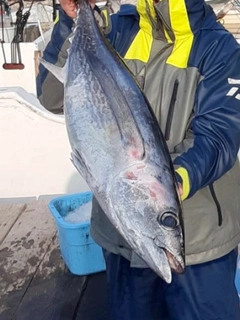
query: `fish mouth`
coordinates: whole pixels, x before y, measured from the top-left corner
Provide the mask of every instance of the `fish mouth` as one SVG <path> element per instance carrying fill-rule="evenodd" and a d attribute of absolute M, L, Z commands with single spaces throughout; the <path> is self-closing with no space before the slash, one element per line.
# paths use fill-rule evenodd
<path fill-rule="evenodd" d="M 181 273 L 184 271 L 185 265 L 184 260 L 182 255 L 176 252 L 176 254 L 169 251 L 163 244 L 159 245 L 155 244 L 151 251 L 148 246 L 152 245 L 153 239 L 148 237 L 144 239 L 144 246 L 146 250 L 142 250 L 139 255 L 143 258 L 151 269 L 163 279 L 166 283 L 170 284 L 172 281 L 172 272 Z M 137 248 L 136 251 L 137 253 Z"/>
<path fill-rule="evenodd" d="M 171 252 L 170 253 L 167 249 L 163 248 L 162 249 L 165 253 L 170 267 L 172 271 L 173 271 L 180 274 L 184 272 L 185 266 L 184 262 L 181 256 L 180 262 Z"/>
<path fill-rule="evenodd" d="M 154 240 L 155 245 L 160 248 L 164 253 L 168 262 L 169 266 L 171 270 L 172 271 L 179 274 L 183 273 L 185 269 L 185 263 L 183 251 L 179 247 L 178 251 L 176 248 L 174 251 L 174 249 L 170 251 L 164 244 L 160 242 L 158 238 L 156 237 Z"/>
<path fill-rule="evenodd" d="M 172 281 L 172 274 L 171 269 L 168 258 L 166 252 L 166 251 L 161 248 L 160 255 L 161 262 L 162 262 L 164 267 L 162 271 L 159 271 L 159 266 L 155 266 L 158 267 L 154 270 L 166 283 L 170 284 Z"/>

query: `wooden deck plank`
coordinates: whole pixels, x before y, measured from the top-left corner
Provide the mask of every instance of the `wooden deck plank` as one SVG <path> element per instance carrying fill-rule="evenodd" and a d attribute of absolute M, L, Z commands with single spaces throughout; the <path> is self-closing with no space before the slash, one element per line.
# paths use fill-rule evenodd
<path fill-rule="evenodd" d="M 27 292 L 27 294 L 18 309 L 16 315 L 16 320 L 24 320 L 28 319 L 41 320 L 72 320 L 75 313 L 85 285 L 86 278 L 74 276 L 68 272 L 67 272 L 61 276 L 57 276 L 40 281 L 31 286 Z"/>
<path fill-rule="evenodd" d="M 49 251 L 46 254 L 33 280 L 27 290 L 16 313 L 17 320 L 24 320 L 28 319 L 41 320 L 72 320 L 76 312 L 77 308 L 85 289 L 87 277 L 80 277 L 72 275 L 67 269 L 61 257 L 57 237 L 55 237 Z"/>
<path fill-rule="evenodd" d="M 9 232 L 19 217 L 27 207 L 26 204 L 0 204 L 0 245 L 6 237 Z"/>
<path fill-rule="evenodd" d="M 89 276 L 88 279 L 87 287 L 83 296 L 81 303 L 79 304 L 79 308 L 75 318 L 72 320 L 110 320 L 109 311 L 109 307 L 107 293 L 107 288 L 106 273 L 104 272 Z"/>
<path fill-rule="evenodd" d="M 222 20 L 223 24 L 223 26 L 237 38 L 239 38 L 238 35 L 240 32 L 240 12 L 239 12 L 236 10 L 230 10 L 227 14 Z"/>
<path fill-rule="evenodd" d="M 29 319 L 40 320 L 109 320 L 106 288 L 106 274 L 102 273 L 86 277 L 75 276 L 68 271 L 61 257 L 56 230 L 55 224 L 47 207 L 46 201 L 38 201 L 27 205 L 21 215 L 15 214 L 15 223 L 10 223 L 11 226 L 0 247 L 0 320 L 25 320 Z"/>
<path fill-rule="evenodd" d="M 43 201 L 31 202 L 20 216 L 11 229 L 0 246 L 0 319 L 10 320 L 15 313 L 17 308 L 23 297 L 36 272 L 56 233 L 56 227 L 47 207 L 47 203 Z"/>
<path fill-rule="evenodd" d="M 239 30 L 240 26 L 240 23 L 229 22 L 225 24 L 224 25 L 225 28 L 230 28 L 234 29 Z"/>

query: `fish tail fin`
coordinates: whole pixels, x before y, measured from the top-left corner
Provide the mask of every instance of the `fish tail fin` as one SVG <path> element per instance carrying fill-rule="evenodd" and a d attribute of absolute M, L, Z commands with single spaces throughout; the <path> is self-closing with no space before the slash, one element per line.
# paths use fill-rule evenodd
<path fill-rule="evenodd" d="M 62 83 L 64 83 L 66 72 L 66 63 L 64 67 L 60 67 L 50 63 L 45 60 L 41 58 L 39 58 L 39 62 L 49 71 Z"/>

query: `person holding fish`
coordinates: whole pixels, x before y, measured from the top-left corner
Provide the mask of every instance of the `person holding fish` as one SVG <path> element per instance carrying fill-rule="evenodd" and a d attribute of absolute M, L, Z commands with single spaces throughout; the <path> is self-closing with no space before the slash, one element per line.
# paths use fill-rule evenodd
<path fill-rule="evenodd" d="M 37 81 L 39 99 L 46 108 L 55 113 L 63 113 L 63 105 L 72 152 L 73 162 L 94 193 L 91 227 L 91 235 L 103 249 L 106 262 L 112 320 L 240 320 L 238 295 L 234 283 L 237 258 L 237 247 L 240 240 L 240 168 L 237 156 L 240 143 L 240 47 L 232 35 L 218 22 L 212 8 L 202 0 L 138 0 L 137 5 L 122 5 L 117 13 L 106 18 L 92 1 L 90 7 L 86 0 L 80 0 L 76 3 L 69 0 L 61 0 L 59 20 L 54 27 L 52 38 L 45 50 Z M 104 37 L 93 19 L 93 11 L 97 11 Z M 122 58 L 132 73 L 132 76 L 109 45 L 109 42 Z"/>

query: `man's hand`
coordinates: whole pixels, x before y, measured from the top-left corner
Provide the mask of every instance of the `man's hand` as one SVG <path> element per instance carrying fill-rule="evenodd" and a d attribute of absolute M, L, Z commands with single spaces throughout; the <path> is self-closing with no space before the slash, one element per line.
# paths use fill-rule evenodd
<path fill-rule="evenodd" d="M 59 2 L 62 8 L 69 17 L 73 19 L 76 18 L 77 14 L 77 8 L 76 1 L 72 0 L 59 0 Z M 96 0 L 89 0 L 89 2 L 92 8 L 93 9 L 95 5 Z"/>
<path fill-rule="evenodd" d="M 178 191 L 180 198 L 182 196 L 183 192 L 183 191 L 181 183 L 178 183 Z"/>

